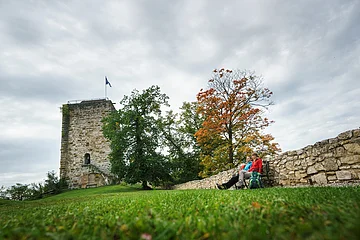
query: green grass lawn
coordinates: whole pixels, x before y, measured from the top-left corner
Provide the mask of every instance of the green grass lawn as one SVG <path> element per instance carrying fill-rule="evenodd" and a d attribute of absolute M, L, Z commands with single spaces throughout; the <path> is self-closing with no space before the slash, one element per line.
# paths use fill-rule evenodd
<path fill-rule="evenodd" d="M 360 239 L 360 187 L 352 187 L 334 188 L 330 187 L 292 188 L 271 188 L 255 190 L 222 191 L 216 190 L 165 190 L 143 191 L 133 187 L 117 186 L 111 186 L 92 189 L 70 191 L 50 198 L 34 201 L 22 202 L 0 201 L 0 239 Z"/>

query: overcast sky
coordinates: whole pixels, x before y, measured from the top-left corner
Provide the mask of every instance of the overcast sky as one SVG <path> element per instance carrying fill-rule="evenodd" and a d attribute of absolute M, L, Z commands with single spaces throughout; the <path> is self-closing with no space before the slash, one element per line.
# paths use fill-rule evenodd
<path fill-rule="evenodd" d="M 88 0 L 68 1 L 18 1 L 0 0 L 0 185 L 10 186 L 17 182 L 26 183 L 39 182 L 46 178 L 46 172 L 53 170 L 59 173 L 61 128 L 61 115 L 59 107 L 69 100 L 104 98 L 104 76 L 107 76 L 112 85 L 108 90 L 108 97 L 118 105 L 124 95 L 129 95 L 134 88 L 142 90 L 154 85 L 159 85 L 162 91 L 170 97 L 171 109 L 177 111 L 184 101 L 194 101 L 199 90 L 205 88 L 214 68 L 247 69 L 263 76 L 265 86 L 274 92 L 273 99 L 275 104 L 267 114 L 275 123 L 266 131 L 273 135 L 284 151 L 299 149 L 318 141 L 337 136 L 341 132 L 360 127 L 360 1 L 354 0 L 264 1 L 203 1 L 199 0 L 179 1 L 134 0 L 124 1 L 92 1 Z"/>

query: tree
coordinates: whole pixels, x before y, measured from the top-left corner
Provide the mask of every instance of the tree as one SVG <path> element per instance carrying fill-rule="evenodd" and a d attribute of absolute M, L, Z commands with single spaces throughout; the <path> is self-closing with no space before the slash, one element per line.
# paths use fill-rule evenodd
<path fill-rule="evenodd" d="M 0 189 L 0 199 L 7 199 L 8 198 L 7 195 L 7 188 L 5 186 L 1 186 Z"/>
<path fill-rule="evenodd" d="M 181 110 L 180 114 L 174 114 L 172 111 L 168 112 L 163 121 L 163 133 L 166 143 L 169 161 L 171 162 L 171 175 L 175 183 L 180 183 L 197 179 L 199 179 L 198 175 L 201 170 L 200 160 L 199 156 L 200 150 L 196 143 L 196 139 L 194 135 L 197 130 L 200 129 L 202 121 L 201 116 L 196 112 L 197 106 L 196 102 L 187 103 L 185 101 L 180 109 Z"/>
<path fill-rule="evenodd" d="M 7 189 L 7 195 L 9 195 L 12 200 L 21 201 L 25 200 L 29 198 L 29 190 L 28 185 L 24 184 L 16 183 L 16 185 L 14 185 Z"/>
<path fill-rule="evenodd" d="M 267 153 L 272 154 L 280 150 L 276 143 L 270 143 L 274 138 L 269 134 L 263 134 L 262 131 L 273 122 L 262 116 L 264 110 L 274 103 L 270 99 L 272 92 L 268 89 L 263 87 L 262 80 L 260 77 L 246 71 L 223 69 L 214 69 L 212 78 L 208 82 L 208 90 L 200 90 L 197 96 L 199 106 L 198 111 L 205 119 L 201 127 L 195 134 L 196 138 L 202 149 L 201 158 L 204 169 L 200 175 L 206 176 L 234 167 L 237 163 L 236 159 L 242 159 L 255 150 Z"/>
<path fill-rule="evenodd" d="M 44 197 L 44 186 L 40 183 L 31 183 L 29 189 L 29 199 L 31 200 L 40 199 Z"/>
<path fill-rule="evenodd" d="M 47 179 L 45 179 L 44 185 L 41 183 L 37 183 L 25 184 L 15 183 L 17 184 L 7 188 L 6 189 L 3 185 L 0 189 L 0 198 L 10 199 L 15 200 L 21 201 L 26 200 L 33 200 L 42 198 L 45 196 L 51 195 L 58 194 L 62 192 L 68 188 L 67 182 L 63 179 L 59 179 L 54 171 L 52 171 L 47 173 Z"/>
<path fill-rule="evenodd" d="M 66 189 L 68 188 L 66 181 L 63 179 L 59 179 L 54 171 L 52 171 L 47 173 L 47 179 L 45 179 L 45 183 L 43 187 L 40 185 L 41 186 L 36 186 L 36 184 L 33 184 L 33 187 L 35 191 L 37 188 L 40 192 L 40 196 L 42 196 L 41 191 L 45 192 L 43 193 L 46 194 L 58 194 L 62 192 Z"/>
<path fill-rule="evenodd" d="M 161 120 L 162 122 L 161 111 L 161 107 L 168 106 L 168 97 L 160 92 L 159 86 L 152 86 L 141 93 L 135 89 L 132 93 L 130 97 L 126 96 L 119 103 L 123 106 L 116 112 L 114 112 L 103 120 L 103 132 L 105 137 L 111 141 L 111 152 L 109 156 L 111 164 L 111 171 L 117 176 L 119 180 L 124 180 L 128 183 L 134 183 L 141 182 L 144 189 L 148 189 L 147 182 L 157 185 L 164 181 L 168 181 L 170 178 L 169 171 L 170 167 L 166 159 L 161 153 L 163 145 L 162 141 Z"/>

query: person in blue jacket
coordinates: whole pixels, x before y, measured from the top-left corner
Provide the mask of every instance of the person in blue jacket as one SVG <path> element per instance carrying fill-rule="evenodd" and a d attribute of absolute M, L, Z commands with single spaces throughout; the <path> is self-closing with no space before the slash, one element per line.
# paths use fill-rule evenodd
<path fill-rule="evenodd" d="M 246 159 L 247 163 L 246 162 L 245 167 L 243 164 L 240 168 L 238 174 L 234 175 L 227 183 L 220 184 L 222 185 L 216 183 L 216 187 L 221 190 L 224 190 L 229 188 L 235 184 L 241 179 L 239 178 L 240 172 L 249 172 L 249 171 L 251 168 L 253 163 L 252 159 L 248 156 Z M 257 154 L 253 154 L 254 157 L 257 157 Z"/>

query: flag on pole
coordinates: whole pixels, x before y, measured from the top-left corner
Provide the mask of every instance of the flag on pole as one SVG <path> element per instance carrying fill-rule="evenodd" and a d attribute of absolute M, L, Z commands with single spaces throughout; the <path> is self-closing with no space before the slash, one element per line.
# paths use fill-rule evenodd
<path fill-rule="evenodd" d="M 106 76 L 105 77 L 105 82 L 106 84 L 104 85 L 110 85 L 108 86 L 112 87 L 110 82 L 108 80 Z"/>

